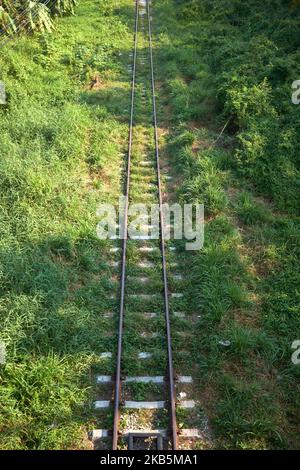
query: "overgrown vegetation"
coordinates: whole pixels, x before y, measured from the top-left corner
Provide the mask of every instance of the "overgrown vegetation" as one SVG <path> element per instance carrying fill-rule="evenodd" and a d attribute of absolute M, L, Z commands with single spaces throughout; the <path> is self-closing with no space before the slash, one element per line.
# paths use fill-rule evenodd
<path fill-rule="evenodd" d="M 93 428 L 94 415 L 89 413 L 90 387 L 89 375 L 91 366 L 99 364 L 99 352 L 111 348 L 111 339 L 103 335 L 109 326 L 102 314 L 115 306 L 109 295 L 115 287 L 109 280 L 112 269 L 107 265 L 106 246 L 96 236 L 96 210 L 101 201 L 113 200 L 119 193 L 119 170 L 127 134 L 127 107 L 130 85 L 124 53 L 132 44 L 131 28 L 120 20 L 119 11 L 125 9 L 124 18 L 131 14 L 127 1 L 113 2 L 114 10 L 107 11 L 107 2 L 90 0 L 80 3 L 75 15 L 60 19 L 55 32 L 22 36 L 2 49 L 0 60 L 0 79 L 6 84 L 7 104 L 0 107 L 1 152 L 0 173 L 0 319 L 1 327 L 0 340 L 6 344 L 6 365 L 0 365 L 0 448 L 5 449 L 41 449 L 90 448 L 86 432 Z M 99 77 L 99 86 L 94 86 L 95 76 Z"/>
<path fill-rule="evenodd" d="M 174 0 L 156 2 L 157 68 L 165 85 L 161 92 L 161 99 L 172 104 L 167 114 L 170 130 L 168 153 L 181 180 L 178 186 L 178 196 L 183 201 L 204 203 L 206 213 L 205 247 L 190 260 L 190 301 L 187 306 L 191 315 L 200 315 L 192 355 L 199 368 L 199 393 L 212 425 L 216 447 L 245 449 L 300 448 L 296 428 L 299 421 L 299 367 L 291 362 L 292 342 L 300 336 L 299 301 L 299 197 L 299 140 L 296 135 L 299 124 L 299 108 L 291 103 L 291 83 L 299 77 L 299 9 L 297 4 L 274 0 L 262 2 Z"/>
<path fill-rule="evenodd" d="M 171 91 L 176 99 L 177 119 L 187 118 L 201 120 L 207 120 L 208 115 L 215 109 L 219 116 L 219 124 L 227 124 L 226 131 L 235 137 L 237 144 L 230 163 L 240 175 L 248 177 L 260 193 L 272 198 L 280 209 L 299 215 L 299 157 L 300 151 L 297 130 L 300 124 L 299 109 L 291 103 L 292 82 L 300 76 L 299 57 L 300 9 L 296 2 L 273 0 L 263 2 L 252 0 L 246 3 L 236 0 L 202 1 L 176 0 L 178 18 L 185 22 L 190 32 L 188 43 L 184 45 L 180 60 L 181 67 L 185 69 L 187 81 L 177 77 L 170 78 Z M 172 44 L 167 54 L 172 56 Z"/>
<path fill-rule="evenodd" d="M 173 172 L 178 199 L 182 201 L 204 203 L 206 212 L 205 246 L 199 253 L 185 253 L 178 241 L 176 258 L 168 258 L 169 273 L 175 260 L 185 267 L 185 282 L 170 280 L 170 288 L 183 288 L 188 298 L 171 300 L 171 311 L 186 312 L 185 320 L 172 315 L 175 366 L 178 373 L 191 373 L 195 380 L 195 397 L 210 419 L 213 447 L 242 449 L 299 448 L 299 366 L 291 364 L 292 342 L 300 338 L 299 315 L 299 138 L 299 108 L 291 103 L 291 82 L 299 78 L 299 2 L 219 0 L 156 0 L 153 4 L 155 60 L 158 77 L 160 140 L 167 172 Z M 51 449 L 90 448 L 86 433 L 100 424 L 91 410 L 91 369 L 113 374 L 113 364 L 98 353 L 115 350 L 115 324 L 105 313 L 118 311 L 116 272 L 109 264 L 109 245 L 96 239 L 96 206 L 103 201 L 115 202 L 119 195 L 122 164 L 126 147 L 130 86 L 129 53 L 132 49 L 133 5 L 131 0 L 87 0 L 78 4 L 76 17 L 61 18 L 52 34 L 50 15 L 71 12 L 75 2 L 30 2 L 47 20 L 36 24 L 37 34 L 21 37 L 1 50 L 0 79 L 6 84 L 7 104 L 0 107 L 1 142 L 0 147 L 0 337 L 7 349 L 7 364 L 0 367 L 0 448 L 5 449 Z M 161 338 L 141 337 L 141 333 L 163 330 L 164 324 L 160 318 L 152 322 L 133 315 L 125 317 L 128 336 L 125 350 L 126 374 L 147 374 L 163 366 Z M 3 32 L 11 34 L 20 24 L 20 14 L 29 3 L 7 1 L 2 1 L 0 15 Z M 151 116 L 139 114 L 134 158 L 141 159 L 144 148 L 151 149 Z M 142 275 L 135 263 L 142 255 L 129 245 L 129 276 Z M 146 366 L 132 353 L 144 344 L 155 353 Z M 150 274 L 151 286 L 141 286 L 147 294 L 161 287 L 159 268 Z M 147 397 L 148 389 L 134 386 L 124 391 L 141 399 Z M 138 180 L 132 195 L 138 199 L 149 183 Z M 129 307 L 136 315 L 144 309 L 143 303 L 132 297 Z M 111 415 L 105 410 L 99 427 L 111 428 Z M 191 424 L 181 409 L 177 416 L 181 427 Z M 192 426 L 201 427 L 202 409 L 198 408 Z M 128 292 L 137 293 L 138 285 L 131 279 Z M 150 254 L 148 259 L 159 266 L 158 254 Z M 162 308 L 156 298 L 151 305 L 154 309 Z M 138 88 L 140 107 L 143 89 Z M 165 427 L 166 416 L 159 417 Z"/>

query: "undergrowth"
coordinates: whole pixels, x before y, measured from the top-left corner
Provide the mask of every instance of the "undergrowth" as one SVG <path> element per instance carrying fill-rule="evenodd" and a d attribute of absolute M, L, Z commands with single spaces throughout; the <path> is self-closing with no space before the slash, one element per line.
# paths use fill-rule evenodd
<path fill-rule="evenodd" d="M 110 269 L 104 256 L 108 247 L 96 237 L 96 209 L 101 202 L 114 201 L 119 194 L 120 175 L 119 170 L 127 136 L 127 115 L 129 84 L 123 55 L 132 45 L 132 34 L 128 20 L 132 16 L 127 2 L 88 1 L 79 3 L 75 16 L 60 18 L 54 32 L 20 37 L 1 50 L 0 78 L 6 85 L 7 103 L 0 107 L 1 144 L 0 183 L 1 208 L 0 213 L 0 281 L 1 341 L 6 345 L 6 365 L 0 365 L 0 448 L 5 449 L 55 449 L 90 448 L 86 433 L 93 427 L 93 417 L 90 413 L 90 368 L 99 364 L 99 352 L 108 348 L 111 340 L 104 337 L 105 322 L 100 314 L 113 307 L 108 295 L 112 288 L 108 281 Z M 110 99 L 114 94 L 118 96 L 118 101 Z M 96 79 L 100 86 L 92 88 Z"/>
<path fill-rule="evenodd" d="M 177 196 L 183 202 L 203 203 L 205 208 L 205 242 L 201 251 L 188 255 L 190 292 L 187 308 L 189 314 L 199 317 L 190 360 L 198 370 L 199 397 L 210 420 L 216 448 L 260 449 L 300 447 L 296 424 L 299 420 L 299 367 L 291 362 L 292 342 L 299 337 L 299 232 L 299 141 L 296 136 L 299 119 L 298 108 L 291 103 L 291 85 L 299 73 L 298 48 L 299 8 L 278 0 L 263 2 L 253 0 L 247 4 L 237 1 L 199 2 L 192 0 L 156 1 L 155 13 L 157 68 L 161 82 L 160 101 L 169 104 L 167 114 L 161 109 L 161 115 L 169 129 L 167 152 L 178 177 Z"/>

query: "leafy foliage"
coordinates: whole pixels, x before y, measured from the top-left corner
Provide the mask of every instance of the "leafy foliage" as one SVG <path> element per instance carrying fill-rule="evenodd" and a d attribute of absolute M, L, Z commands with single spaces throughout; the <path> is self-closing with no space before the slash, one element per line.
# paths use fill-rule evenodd
<path fill-rule="evenodd" d="M 159 36 L 157 68 L 160 72 L 160 80 L 167 82 L 164 90 L 169 96 L 170 133 L 168 150 L 180 181 L 178 192 L 184 201 L 202 202 L 205 206 L 205 238 L 203 248 L 187 261 L 190 289 L 186 310 L 191 314 L 200 313 L 195 335 L 194 360 L 199 370 L 201 397 L 212 425 L 216 447 L 242 449 L 299 448 L 299 437 L 295 431 L 299 418 L 299 366 L 291 362 L 292 343 L 300 335 L 299 308 L 299 249 L 300 245 L 299 214 L 299 140 L 296 135 L 299 124 L 299 108 L 291 103 L 292 82 L 300 78 L 299 59 L 299 1 L 270 0 L 242 2 L 238 0 L 157 0 L 164 30 Z M 224 340 L 231 344 L 224 348 Z"/>
<path fill-rule="evenodd" d="M 300 124 L 299 108 L 291 103 L 292 85 L 293 81 L 299 79 L 300 73 L 299 39 L 300 35 L 300 10 L 298 1 L 268 0 L 264 2 L 253 0 L 246 2 L 227 0 L 197 2 L 193 0 L 175 0 L 178 7 L 178 18 L 183 19 L 193 33 L 193 54 L 199 55 L 188 63 L 183 63 L 181 68 L 183 73 L 190 76 L 188 83 L 180 83 L 178 78 L 170 82 L 171 91 L 178 98 L 179 119 L 207 118 L 207 108 L 204 103 L 209 101 L 210 106 L 213 97 L 221 122 L 231 119 L 227 131 L 236 137 L 238 145 L 232 162 L 239 173 L 252 181 L 260 193 L 273 198 L 279 208 L 298 215 L 300 208 L 299 188 L 300 174 L 300 144 L 296 131 Z M 205 72 L 199 73 L 200 66 L 195 69 L 196 62 L 205 63 Z M 189 52 L 188 46 L 184 45 L 179 61 Z"/>
<path fill-rule="evenodd" d="M 54 26 L 52 18 L 54 15 L 58 15 L 74 13 L 74 9 L 78 0 L 54 0 L 50 2 L 46 0 L 21 0 L 17 1 L 7 0 L 2 0 L 0 3 L 0 27 L 3 33 L 13 34 L 19 30 L 29 30 L 50 31 Z"/>

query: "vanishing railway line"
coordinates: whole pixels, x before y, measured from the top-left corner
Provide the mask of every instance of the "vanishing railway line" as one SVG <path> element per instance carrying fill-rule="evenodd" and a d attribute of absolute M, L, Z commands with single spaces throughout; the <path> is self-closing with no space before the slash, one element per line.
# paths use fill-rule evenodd
<path fill-rule="evenodd" d="M 177 449 L 177 430 L 175 404 L 174 375 L 172 354 L 170 321 L 169 312 L 168 287 L 165 252 L 165 245 L 163 235 L 163 228 L 164 224 L 162 206 L 162 196 L 160 176 L 160 166 L 158 142 L 155 90 L 151 27 L 150 10 L 150 5 L 148 0 L 146 0 L 148 24 L 149 44 L 149 51 L 151 75 L 151 85 L 153 112 L 153 120 L 157 177 L 158 196 L 160 211 L 160 234 L 164 298 L 168 359 L 169 401 L 172 436 L 172 445 L 173 449 Z M 115 387 L 114 422 L 113 435 L 113 449 L 117 449 L 118 441 L 120 413 L 121 372 L 123 332 L 124 324 L 125 294 L 126 272 L 127 250 L 127 242 L 128 212 L 130 193 L 131 160 L 134 116 L 134 104 L 136 79 L 137 49 L 139 18 L 139 3 L 136 1 L 135 40 L 133 66 L 132 91 L 129 144 L 128 155 L 127 170 L 126 193 L 124 221 L 124 227 L 122 255 L 121 293 L 118 341 L 117 364 Z"/>
<path fill-rule="evenodd" d="M 134 47 L 132 55 L 132 75 L 129 138 L 126 168 L 124 173 L 125 203 L 123 233 L 121 245 L 112 247 L 111 252 L 121 257 L 121 261 L 113 261 L 111 265 L 120 270 L 120 286 L 116 362 L 116 367 L 112 376 L 97 375 L 96 381 L 99 387 L 94 405 L 95 409 L 100 413 L 99 422 L 106 421 L 100 417 L 109 411 L 113 424 L 112 429 L 97 429 L 90 433 L 97 449 L 101 440 L 106 440 L 107 446 L 116 449 L 126 445 L 131 449 L 141 448 L 178 449 L 179 438 L 199 439 L 199 431 L 194 428 L 178 429 L 176 415 L 178 405 L 182 409 L 194 410 L 195 404 L 194 400 L 182 400 L 178 403 L 176 387 L 178 383 L 189 388 L 193 381 L 191 376 L 177 376 L 174 371 L 170 317 L 184 317 L 184 312 L 176 312 L 176 307 L 180 310 L 183 294 L 179 292 L 171 292 L 168 281 L 169 277 L 167 255 L 168 251 L 174 252 L 177 248 L 164 240 L 163 189 L 159 146 L 151 22 L 151 6 L 149 0 L 135 0 L 135 13 Z M 151 228 L 148 219 L 141 228 L 146 233 L 129 239 L 128 228 L 130 221 L 130 203 L 159 204 L 159 239 L 153 239 L 149 232 Z M 180 285 L 183 277 L 177 273 L 172 276 L 172 286 Z M 106 352 L 101 357 L 113 358 L 112 352 Z M 170 299 L 175 305 L 170 309 Z M 103 395 L 107 395 L 109 399 L 103 400 Z M 187 394 L 182 392 L 181 396 L 185 398 Z M 172 263 L 175 269 L 178 263 Z"/>

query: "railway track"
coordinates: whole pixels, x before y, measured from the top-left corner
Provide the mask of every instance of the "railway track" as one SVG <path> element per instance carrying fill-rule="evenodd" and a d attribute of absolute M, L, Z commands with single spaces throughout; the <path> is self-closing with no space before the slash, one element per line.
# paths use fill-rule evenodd
<path fill-rule="evenodd" d="M 196 428 L 179 428 L 177 424 L 177 409 L 194 410 L 195 402 L 186 398 L 193 382 L 192 375 L 176 375 L 174 370 L 171 328 L 171 317 L 184 317 L 184 312 L 177 311 L 182 305 L 183 292 L 173 292 L 182 284 L 183 276 L 177 272 L 177 263 L 168 261 L 168 254 L 176 252 L 176 246 L 164 239 L 163 190 L 167 175 L 162 175 L 160 160 L 152 37 L 151 1 L 147 0 L 135 0 L 134 47 L 130 56 L 132 63 L 131 105 L 127 161 L 124 173 L 125 202 L 123 234 L 121 243 L 115 240 L 110 250 L 113 255 L 112 267 L 116 269 L 116 277 L 120 279 L 120 287 L 116 354 L 104 351 L 100 357 L 117 362 L 113 375 L 96 375 L 96 382 L 98 387 L 94 408 L 99 414 L 99 422 L 104 422 L 103 413 L 108 414 L 113 424 L 111 429 L 95 429 L 89 434 L 96 448 L 110 447 L 114 450 L 119 448 L 140 449 L 152 448 L 177 450 L 181 439 L 202 439 L 202 433 Z M 145 233 L 129 239 L 128 226 L 131 220 L 129 208 L 132 203 L 149 205 L 157 203 L 159 210 L 159 238 L 154 240 L 149 232 L 151 228 L 147 219 L 141 229 Z M 176 271 L 173 275 L 168 272 L 168 268 Z M 114 316 L 114 312 L 107 312 L 108 316 Z M 187 392 L 178 392 L 185 388 Z"/>

